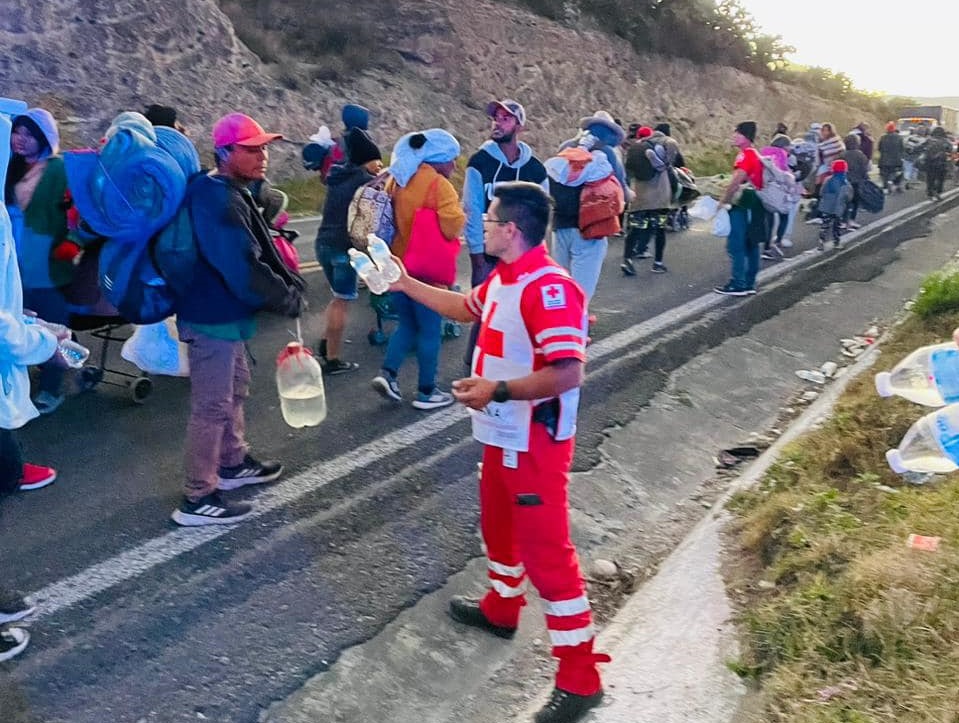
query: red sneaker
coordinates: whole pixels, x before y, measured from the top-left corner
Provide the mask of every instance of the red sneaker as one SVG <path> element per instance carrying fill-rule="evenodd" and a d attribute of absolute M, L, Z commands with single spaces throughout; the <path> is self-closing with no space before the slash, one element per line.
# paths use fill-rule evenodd
<path fill-rule="evenodd" d="M 29 463 L 23 464 L 23 477 L 18 489 L 25 491 L 41 489 L 53 483 L 57 477 L 57 473 L 53 468 Z"/>

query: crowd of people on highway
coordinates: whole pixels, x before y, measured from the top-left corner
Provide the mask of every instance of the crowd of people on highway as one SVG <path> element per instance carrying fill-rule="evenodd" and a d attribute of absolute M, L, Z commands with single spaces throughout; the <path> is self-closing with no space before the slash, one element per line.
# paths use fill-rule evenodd
<path fill-rule="evenodd" d="M 541 723 L 576 720 L 603 697 L 597 664 L 609 658 L 594 651 L 590 606 L 569 531 L 567 488 L 590 325 L 589 303 L 597 288 L 611 237 L 623 237 L 622 273 L 637 276 L 637 260 L 652 258 L 650 273 L 665 274 L 667 234 L 688 226 L 687 206 L 700 191 L 668 122 L 623 124 L 603 109 L 581 118 L 573 135 L 542 160 L 521 137 L 529 121 L 522 103 L 501 98 L 486 105 L 490 135 L 467 159 L 461 193 L 452 182 L 462 146 L 448 130 L 433 127 L 404 134 L 394 144 L 386 168 L 365 107 L 345 105 L 338 139 L 323 128 L 302 150 L 304 166 L 320 173 L 327 190 L 314 250 L 331 292 L 316 353 L 329 376 L 355 372 L 360 365 L 342 356 L 349 309 L 361 293 L 349 252 L 357 246 L 349 231 L 358 193 L 386 194 L 392 227 L 391 252 L 406 268 L 387 300 L 395 325 L 371 388 L 394 404 L 408 398 L 417 410 L 436 410 L 458 402 L 470 410 L 474 437 L 484 445 L 480 487 L 481 526 L 488 559 L 489 592 L 481 599 L 454 598 L 449 605 L 453 619 L 508 639 L 516 633 L 527 576 L 545 601 L 546 623 L 559 664 L 553 698 L 535 719 Z M 277 214 L 264 203 L 270 144 L 282 138 L 242 113 L 230 113 L 216 121 L 211 137 L 215 168 L 191 176 L 184 198 L 196 251 L 195 269 L 176 300 L 177 331 L 188 350 L 191 389 L 183 495 L 171 517 L 181 527 L 234 523 L 253 513 L 251 504 L 222 496 L 220 492 L 275 481 L 283 472 L 282 464 L 253 457 L 245 436 L 244 402 L 251 390 L 246 350 L 261 310 L 296 318 L 306 312 L 305 282 L 277 242 Z M 95 252 L 78 211 L 59 144 L 57 120 L 42 108 L 0 117 L 0 170 L 6 170 L 0 233 L 0 492 L 40 489 L 56 480 L 56 470 L 24 461 L 14 432 L 39 414 L 52 414 L 64 400 L 65 361 L 59 342 L 68 336 L 73 316 L 90 309 L 79 278 Z M 759 198 L 771 164 L 805 187 L 805 197 L 818 202 L 808 215 L 837 246 L 845 229 L 856 228 L 859 200 L 875 154 L 886 193 L 914 183 L 918 156 L 892 126 L 876 145 L 866 122 L 840 137 L 831 123 L 813 123 L 803 136 L 792 138 L 782 123 L 760 147 L 758 124 L 745 120 L 729 130 L 736 153 L 730 181 L 715 191 L 721 209 L 729 214 L 730 280 L 715 292 L 735 296 L 755 295 L 759 262 L 786 256 L 802 201 L 772 214 Z M 157 105 L 119 117 L 109 131 L 156 142 L 165 132 L 188 138 L 174 108 Z M 436 381 L 445 319 L 472 325 L 464 360 L 468 372 L 447 391 Z M 922 150 L 930 197 L 941 195 L 948 152 L 935 129 Z M 0 593 L 0 624 L 15 622 L 33 611 L 21 596 Z M 468 247 L 471 289 L 463 294 L 452 285 L 461 237 Z M 0 639 L 0 661 L 26 646 L 25 632 L 7 628 Z M 405 388 L 400 375 L 411 351 L 417 362 L 415 385 Z"/>

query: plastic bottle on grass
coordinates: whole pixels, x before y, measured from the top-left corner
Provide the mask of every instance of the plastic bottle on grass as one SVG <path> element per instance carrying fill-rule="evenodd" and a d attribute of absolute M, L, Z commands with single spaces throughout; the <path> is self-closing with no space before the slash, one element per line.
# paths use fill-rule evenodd
<path fill-rule="evenodd" d="M 284 419 L 289 426 L 296 428 L 318 425 L 327 417 L 327 408 L 321 367 L 310 351 L 299 342 L 290 342 L 277 357 L 276 383 Z"/>
<path fill-rule="evenodd" d="M 959 404 L 953 404 L 927 414 L 915 422 L 909 429 L 897 448 L 886 451 L 886 459 L 891 469 L 898 474 L 910 472 L 942 474 L 956 471 L 959 467 Z"/>
<path fill-rule="evenodd" d="M 384 240 L 374 234 L 368 234 L 368 245 L 369 253 L 383 277 L 389 283 L 393 283 L 399 280 L 401 276 L 401 269 L 392 258 L 392 254 L 390 248 Z"/>
<path fill-rule="evenodd" d="M 356 249 L 351 248 L 348 252 L 351 265 L 373 294 L 384 294 L 389 289 L 389 282 L 385 279 L 380 271 L 366 254 Z"/>
<path fill-rule="evenodd" d="M 925 346 L 915 350 L 901 361 L 889 372 L 881 372 L 876 375 L 875 380 L 877 391 L 882 398 L 897 395 L 916 403 L 932 407 L 939 407 L 959 401 L 959 347 L 952 342 L 942 344 Z"/>

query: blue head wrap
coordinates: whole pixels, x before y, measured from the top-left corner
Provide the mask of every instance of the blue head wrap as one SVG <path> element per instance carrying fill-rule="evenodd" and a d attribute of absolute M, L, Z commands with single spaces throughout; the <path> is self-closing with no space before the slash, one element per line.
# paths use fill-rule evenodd
<path fill-rule="evenodd" d="M 459 156 L 461 151 L 459 142 L 447 131 L 437 128 L 406 134 L 397 141 L 393 148 L 389 172 L 401 187 L 405 187 L 422 163 L 443 163 L 453 161 Z"/>

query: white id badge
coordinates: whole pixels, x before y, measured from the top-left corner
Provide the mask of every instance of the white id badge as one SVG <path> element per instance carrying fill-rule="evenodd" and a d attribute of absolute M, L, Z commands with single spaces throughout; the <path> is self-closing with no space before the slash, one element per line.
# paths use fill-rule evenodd
<path fill-rule="evenodd" d="M 515 450 L 503 448 L 503 466 L 508 469 L 518 469 L 518 452 Z"/>

